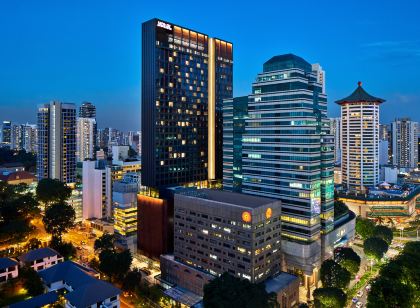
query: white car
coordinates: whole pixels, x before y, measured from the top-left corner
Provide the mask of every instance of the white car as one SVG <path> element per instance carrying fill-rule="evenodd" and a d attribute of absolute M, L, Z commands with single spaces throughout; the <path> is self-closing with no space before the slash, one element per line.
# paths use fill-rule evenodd
<path fill-rule="evenodd" d="M 359 301 L 358 303 L 357 301 L 356 308 L 362 308 L 363 307 L 363 303 Z"/>
<path fill-rule="evenodd" d="M 362 297 L 364 293 L 363 292 L 361 289 L 359 292 L 357 292 L 356 296 L 358 297 Z"/>
<path fill-rule="evenodd" d="M 369 284 L 364 288 L 368 291 L 370 291 L 371 287 L 371 285 Z"/>

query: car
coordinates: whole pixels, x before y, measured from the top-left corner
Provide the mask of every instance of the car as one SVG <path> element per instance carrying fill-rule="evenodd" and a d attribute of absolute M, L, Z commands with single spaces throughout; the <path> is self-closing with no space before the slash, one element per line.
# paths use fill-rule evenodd
<path fill-rule="evenodd" d="M 363 303 L 361 302 L 357 302 L 356 307 L 357 308 L 362 308 L 363 307 Z"/>
<path fill-rule="evenodd" d="M 354 297 L 352 300 L 353 303 L 357 303 L 359 301 L 357 297 Z"/>
<path fill-rule="evenodd" d="M 361 290 L 357 292 L 356 296 L 358 297 L 362 297 L 364 293 L 363 294 L 363 290 Z"/>
<path fill-rule="evenodd" d="M 371 287 L 371 284 L 367 284 L 369 285 L 366 285 L 365 289 L 368 291 L 370 291 Z"/>

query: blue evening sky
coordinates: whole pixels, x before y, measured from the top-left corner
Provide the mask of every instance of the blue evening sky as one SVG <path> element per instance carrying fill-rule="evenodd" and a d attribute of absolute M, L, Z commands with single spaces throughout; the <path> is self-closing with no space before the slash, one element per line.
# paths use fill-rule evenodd
<path fill-rule="evenodd" d="M 410 116 L 420 122 L 420 1 L 355 1 L 325 1 L 321 0 L 281 1 L 186 1 L 74 0 L 70 1 L 58 0 L 0 0 L 0 120 L 9 119 L 18 123 L 35 122 L 36 105 L 54 99 L 80 104 L 84 100 L 93 102 L 97 107 L 99 127 L 109 126 L 127 130 L 140 128 L 140 84 L 141 22 L 156 17 L 234 42 L 234 96 L 248 94 L 256 74 L 261 71 L 263 62 L 274 55 L 292 52 L 312 63 L 319 62 L 326 70 L 329 116 L 339 116 L 339 110 L 334 101 L 350 94 L 360 79 L 368 93 L 387 99 L 381 108 L 381 122 L 388 123 L 395 117 Z"/>

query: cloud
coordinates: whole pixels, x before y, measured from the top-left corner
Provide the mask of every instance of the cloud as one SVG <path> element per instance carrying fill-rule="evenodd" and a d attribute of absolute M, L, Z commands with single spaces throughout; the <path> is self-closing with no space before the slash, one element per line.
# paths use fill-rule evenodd
<path fill-rule="evenodd" d="M 389 62 L 393 65 L 398 65 L 407 63 L 411 61 L 415 61 L 420 60 L 420 40 L 413 40 L 411 41 L 378 41 L 366 43 L 361 45 L 361 48 L 364 49 L 364 53 L 367 54 L 369 59 L 376 59 L 381 61 L 385 61 Z"/>

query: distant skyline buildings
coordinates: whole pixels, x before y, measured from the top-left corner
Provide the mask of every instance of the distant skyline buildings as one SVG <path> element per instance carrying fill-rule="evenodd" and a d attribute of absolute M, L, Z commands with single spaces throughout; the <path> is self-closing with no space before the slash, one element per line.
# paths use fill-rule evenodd
<path fill-rule="evenodd" d="M 417 168 L 418 160 L 418 146 L 419 124 L 418 122 L 413 121 L 409 118 L 402 118 L 394 120 L 391 124 L 392 148 L 392 164 L 400 168 L 407 168 L 412 169 Z"/>

